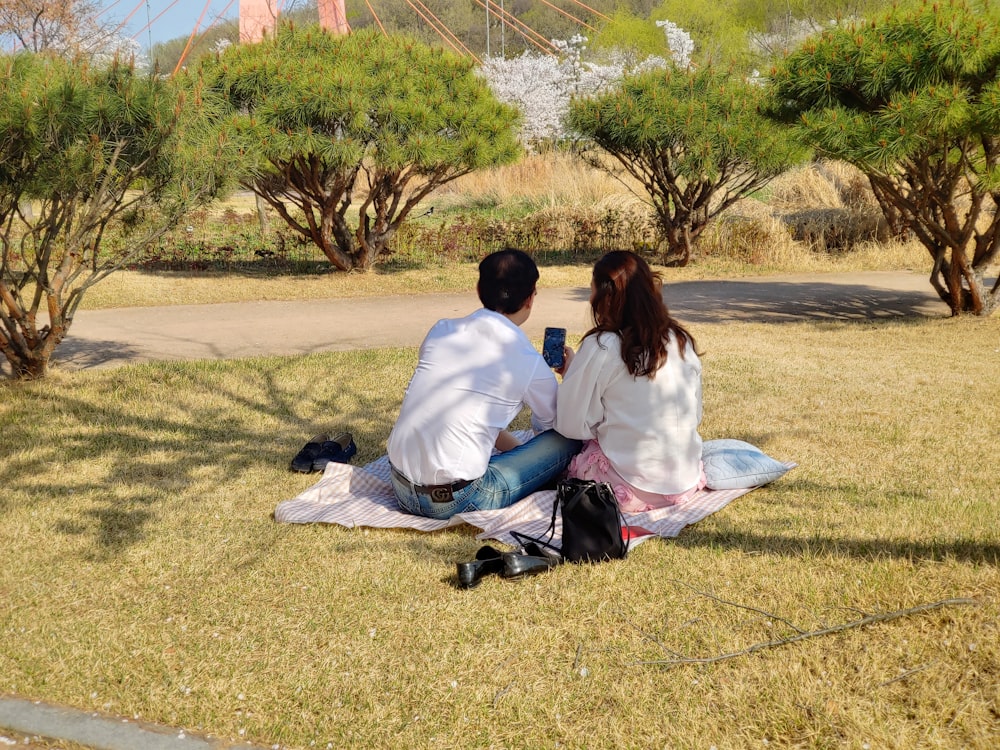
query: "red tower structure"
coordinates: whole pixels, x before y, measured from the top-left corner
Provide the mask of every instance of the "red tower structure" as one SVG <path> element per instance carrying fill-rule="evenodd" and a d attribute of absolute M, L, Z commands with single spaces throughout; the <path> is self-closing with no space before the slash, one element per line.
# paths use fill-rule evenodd
<path fill-rule="evenodd" d="M 239 0 L 239 38 L 241 43 L 251 43 L 260 41 L 265 33 L 273 31 L 279 11 L 279 0 Z"/>
<path fill-rule="evenodd" d="M 275 26 L 283 0 L 239 0 L 239 16 L 240 42 L 251 43 L 260 41 L 264 34 L 272 32 Z M 347 22 L 344 0 L 318 0 L 319 23 L 322 27 L 335 34 L 346 34 L 351 30 Z"/>
<path fill-rule="evenodd" d="M 345 0 L 318 0 L 319 20 L 321 27 L 335 34 L 345 34 L 349 32 L 350 28 L 347 22 L 345 8 Z"/>

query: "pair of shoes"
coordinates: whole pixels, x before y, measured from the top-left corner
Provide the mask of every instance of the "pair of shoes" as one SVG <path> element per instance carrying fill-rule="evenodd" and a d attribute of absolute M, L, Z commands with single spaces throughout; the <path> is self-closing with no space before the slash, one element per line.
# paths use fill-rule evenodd
<path fill-rule="evenodd" d="M 332 439 L 322 442 L 318 453 L 314 456 L 311 466 L 312 472 L 324 471 L 327 465 L 332 462 L 341 463 L 350 463 L 351 458 L 357 453 L 357 447 L 350 432 L 343 432 Z"/>
<path fill-rule="evenodd" d="M 503 554 L 503 577 L 508 578 L 520 577 L 537 574 L 548 570 L 557 565 L 561 562 L 560 558 L 543 553 L 536 547 L 530 550 L 522 547 L 522 551 L 508 552 Z M 529 554 L 529 552 L 537 552 L 537 554 Z"/>
<path fill-rule="evenodd" d="M 457 563 L 458 583 L 461 588 L 471 588 L 479 584 L 484 576 L 491 574 L 500 574 L 504 568 L 504 559 L 502 553 L 489 545 L 480 548 L 477 552 L 475 560 L 467 562 Z"/>
<path fill-rule="evenodd" d="M 305 445 L 292 460 L 289 467 L 291 471 L 303 473 L 309 473 L 313 471 L 313 462 L 320 453 L 325 442 L 329 440 L 329 435 L 322 433 L 315 436 L 308 442 Z"/>
<path fill-rule="evenodd" d="M 331 462 L 348 463 L 357 452 L 357 447 L 351 434 L 347 432 L 342 432 L 332 439 L 325 433 L 318 434 L 305 444 L 292 460 L 289 467 L 292 472 L 307 473 L 324 470 L 327 464 Z"/>

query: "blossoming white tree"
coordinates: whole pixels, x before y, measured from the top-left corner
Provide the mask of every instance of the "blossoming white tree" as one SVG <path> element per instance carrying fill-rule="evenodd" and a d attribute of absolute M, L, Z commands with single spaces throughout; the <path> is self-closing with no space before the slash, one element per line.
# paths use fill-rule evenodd
<path fill-rule="evenodd" d="M 652 55 L 637 61 L 622 50 L 612 50 L 603 62 L 583 60 L 588 39 L 579 34 L 567 40 L 551 40 L 557 54 L 547 54 L 526 52 L 519 57 L 508 59 L 489 57 L 483 63 L 481 70 L 498 100 L 519 108 L 522 114 L 521 141 L 527 145 L 564 138 L 568 135 L 565 122 L 572 97 L 591 95 L 608 89 L 627 75 L 672 65 L 684 69 L 690 66 L 694 45 L 689 34 L 668 21 L 656 23 L 663 29 L 671 59 Z"/>

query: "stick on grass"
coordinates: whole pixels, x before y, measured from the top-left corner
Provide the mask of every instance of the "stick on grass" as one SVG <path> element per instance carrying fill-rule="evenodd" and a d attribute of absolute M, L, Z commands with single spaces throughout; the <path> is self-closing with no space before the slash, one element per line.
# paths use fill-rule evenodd
<path fill-rule="evenodd" d="M 920 613 L 948 606 L 973 605 L 977 604 L 976 600 L 967 598 L 951 598 L 924 604 L 906 609 L 870 615 L 857 620 L 821 629 L 799 633 L 790 637 L 757 643 L 738 651 L 707 657 L 690 657 L 662 660 L 647 660 L 636 662 L 637 665 L 661 666 L 666 668 L 690 664 L 711 664 L 733 659 L 767 649 L 780 647 L 811 638 L 824 636 Z"/>

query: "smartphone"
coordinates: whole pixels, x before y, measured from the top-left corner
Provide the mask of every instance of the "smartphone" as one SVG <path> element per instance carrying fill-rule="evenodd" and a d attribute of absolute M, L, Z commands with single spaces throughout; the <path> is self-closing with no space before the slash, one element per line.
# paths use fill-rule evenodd
<path fill-rule="evenodd" d="M 566 329 L 562 328 L 546 327 L 544 333 L 543 347 L 542 354 L 544 359 L 550 367 L 557 370 L 563 367 L 564 361 L 564 350 L 566 334 Z"/>

